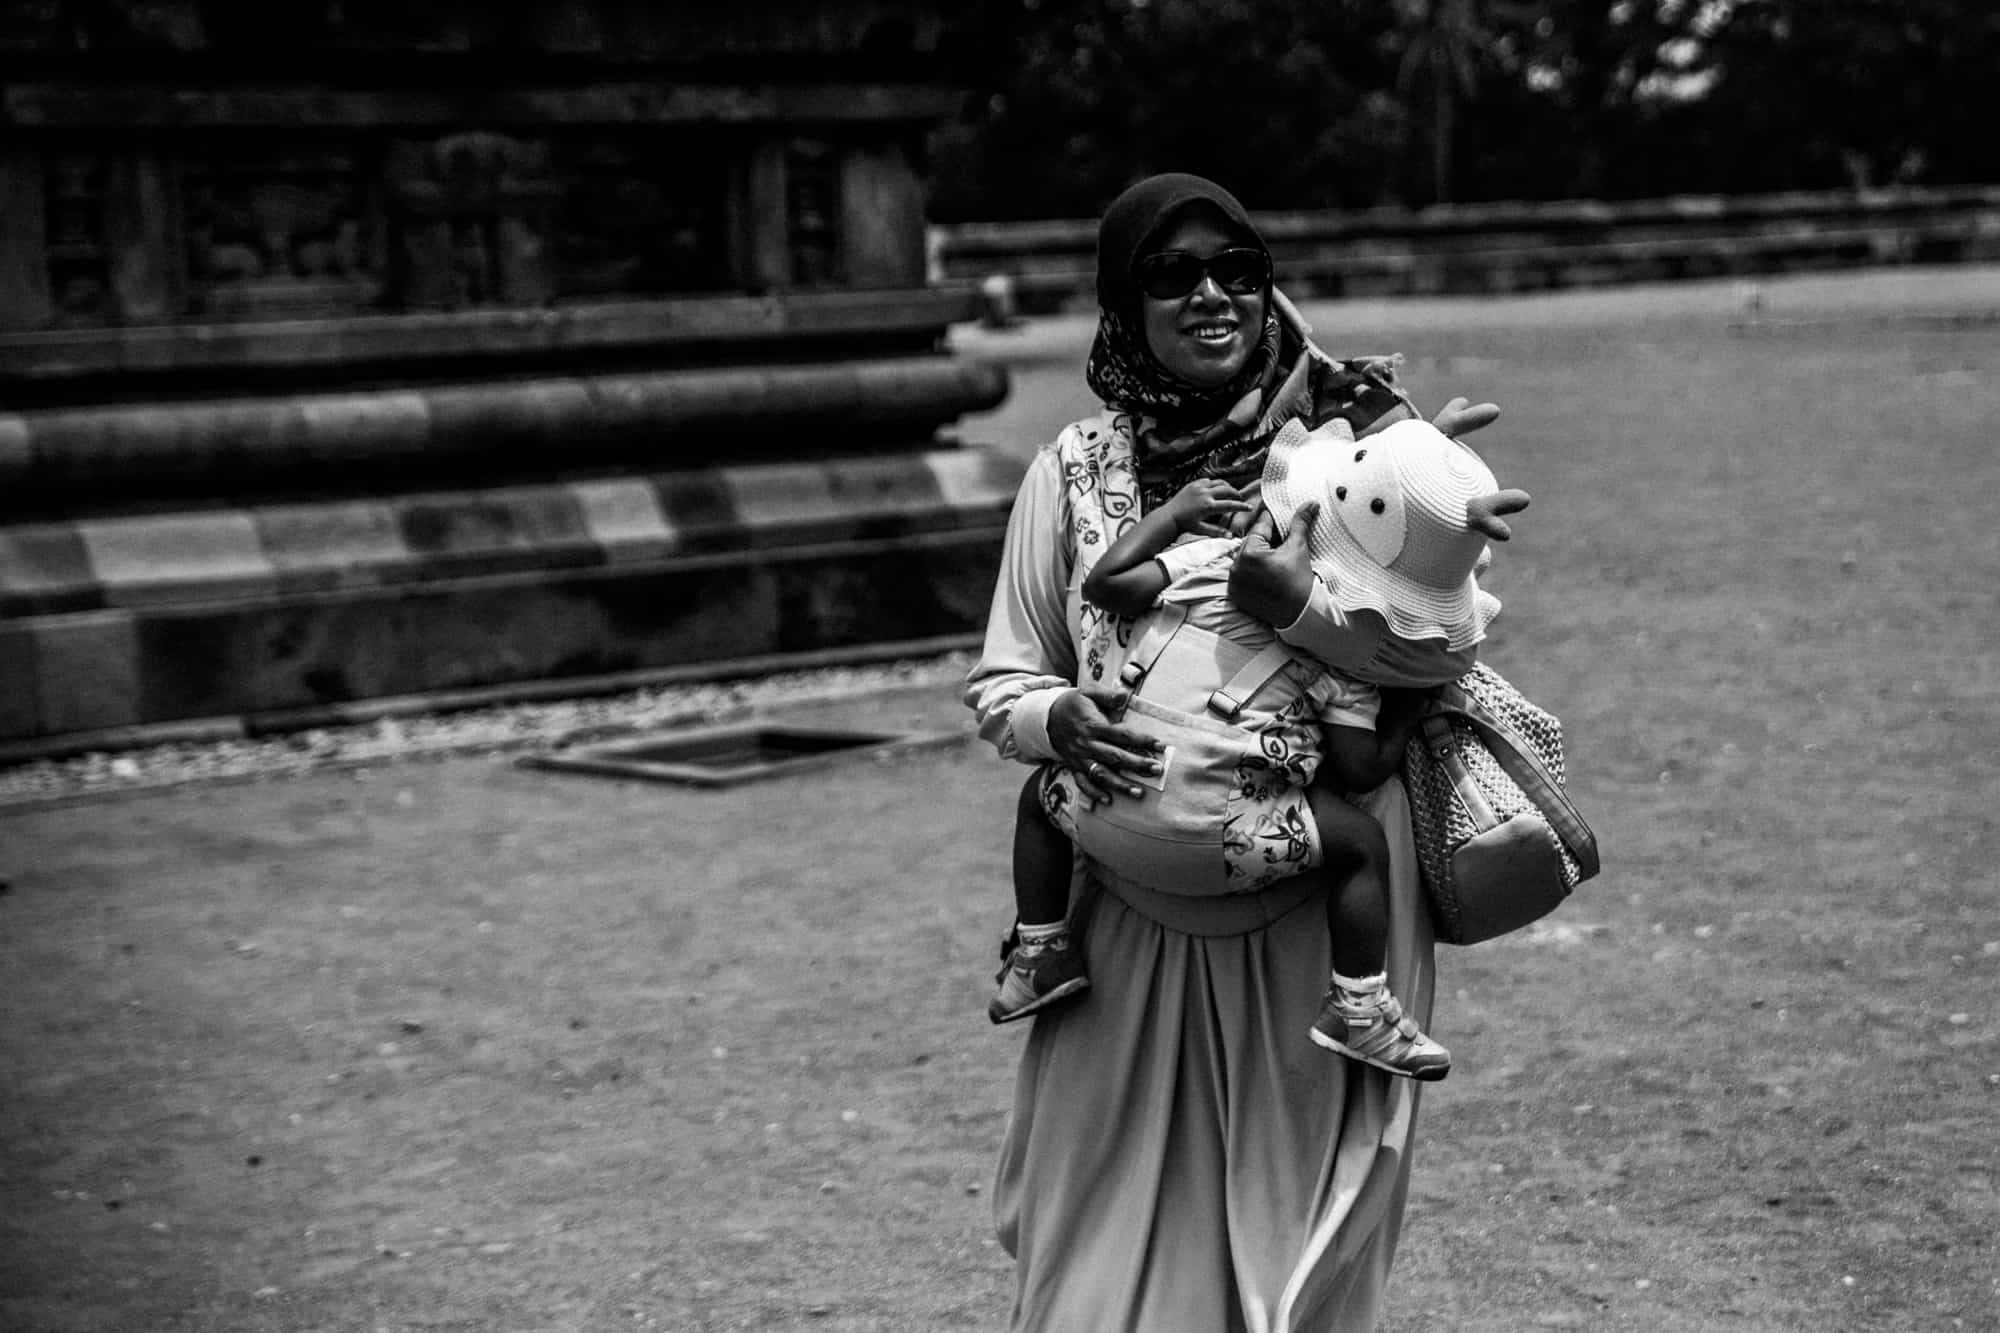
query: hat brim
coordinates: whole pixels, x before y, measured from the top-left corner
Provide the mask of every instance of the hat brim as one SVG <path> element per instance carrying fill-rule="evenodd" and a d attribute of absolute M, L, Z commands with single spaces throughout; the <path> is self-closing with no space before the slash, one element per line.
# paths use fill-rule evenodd
<path fill-rule="evenodd" d="M 1324 463 L 1331 458 L 1330 450 L 1301 448 L 1309 432 L 1295 419 L 1279 432 L 1269 449 L 1262 485 L 1262 500 L 1276 521 L 1281 539 L 1292 530 L 1298 511 L 1308 502 L 1320 504 L 1320 516 L 1308 533 L 1309 560 L 1314 571 L 1327 586 L 1334 604 L 1345 613 L 1367 610 L 1381 616 L 1395 636 L 1410 641 L 1442 640 L 1453 651 L 1480 643 L 1500 605 L 1497 599 L 1481 590 L 1474 576 L 1447 590 L 1424 585 L 1383 566 L 1370 557 L 1326 505 L 1323 498 L 1329 491 Z"/>

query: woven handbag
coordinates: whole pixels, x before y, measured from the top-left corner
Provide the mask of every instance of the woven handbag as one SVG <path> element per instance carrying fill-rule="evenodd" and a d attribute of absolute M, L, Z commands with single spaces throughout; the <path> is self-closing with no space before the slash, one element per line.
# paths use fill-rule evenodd
<path fill-rule="evenodd" d="M 1600 868 L 1595 837 L 1566 794 L 1561 728 L 1557 717 L 1531 703 L 1492 668 L 1482 664 L 1437 692 L 1407 750 L 1404 776 L 1409 793 L 1420 868 L 1439 942 L 1468 946 L 1520 928 L 1548 914 Z"/>

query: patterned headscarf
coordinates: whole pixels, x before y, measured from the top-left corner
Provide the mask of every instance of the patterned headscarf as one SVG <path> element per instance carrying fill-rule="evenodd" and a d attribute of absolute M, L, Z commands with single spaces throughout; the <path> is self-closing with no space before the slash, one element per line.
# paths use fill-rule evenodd
<path fill-rule="evenodd" d="M 1111 410 L 1129 415 L 1142 504 L 1149 511 L 1196 477 L 1215 477 L 1241 486 L 1259 478 L 1271 439 L 1286 421 L 1301 416 L 1313 427 L 1336 415 L 1358 415 L 1357 430 L 1402 400 L 1389 359 L 1335 363 L 1314 347 L 1292 308 L 1273 288 L 1267 288 L 1263 334 L 1241 371 L 1224 385 L 1208 390 L 1179 379 L 1158 362 L 1144 336 L 1142 294 L 1133 275 L 1134 264 L 1190 209 L 1209 213 L 1239 245 L 1267 249 L 1245 209 L 1226 189 L 1197 175 L 1170 173 L 1142 180 L 1114 200 L 1100 224 L 1096 284 L 1100 319 L 1085 371 L 1088 385 Z"/>

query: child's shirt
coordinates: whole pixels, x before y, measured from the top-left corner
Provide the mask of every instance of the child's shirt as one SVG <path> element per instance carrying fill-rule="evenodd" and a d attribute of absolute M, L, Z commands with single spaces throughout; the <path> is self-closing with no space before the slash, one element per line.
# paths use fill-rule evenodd
<path fill-rule="evenodd" d="M 1256 652 L 1280 640 L 1274 628 L 1241 610 L 1228 596 L 1228 579 L 1241 539 L 1190 537 L 1156 556 L 1170 579 L 1157 602 L 1184 607 L 1188 625 L 1210 632 Z M 1294 743 L 1318 751 L 1317 726 L 1332 725 L 1374 730 L 1381 703 L 1379 691 L 1370 683 L 1329 669 L 1300 653 L 1285 670 L 1309 704 L 1303 716 L 1290 709 L 1291 717 L 1274 717 L 1270 712 L 1247 708 L 1238 721 L 1251 731 L 1298 730 Z"/>
<path fill-rule="evenodd" d="M 1329 670 L 1367 685 L 1400 688 L 1428 688 L 1458 679 L 1477 663 L 1476 644 L 1454 651 L 1439 640 L 1411 641 L 1392 635 L 1384 618 L 1369 611 L 1345 612 L 1335 605 L 1324 584 L 1315 576 L 1307 605 L 1293 625 L 1276 630 L 1237 608 L 1227 597 L 1228 576 L 1241 545 L 1241 538 L 1193 537 L 1171 546 L 1156 558 L 1168 574 L 1169 585 L 1160 598 L 1188 603 L 1190 620 L 1247 646 L 1262 646 L 1278 638 L 1310 655 Z M 1205 609 L 1198 621 L 1193 606 L 1195 599 L 1213 599 L 1227 604 L 1225 608 Z M 1489 603 L 1497 600 L 1481 589 L 1476 595 Z"/>

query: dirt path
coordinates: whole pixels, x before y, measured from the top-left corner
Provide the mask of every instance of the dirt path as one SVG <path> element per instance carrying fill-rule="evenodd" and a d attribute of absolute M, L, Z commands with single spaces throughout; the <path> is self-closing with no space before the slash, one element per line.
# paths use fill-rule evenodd
<path fill-rule="evenodd" d="M 423 761 L 0 815 L 0 1329 L 8 1332 L 749 1329 L 894 1333 L 1003 1327 L 1011 1272 L 990 1236 L 988 1182 L 1019 1038 L 980 1017 L 1004 906 L 1006 828 L 1019 773 L 974 745 L 718 793 L 532 772 L 499 758 Z M 1578 798 L 1604 843 L 1606 873 L 1542 929 L 1440 957 L 1439 1032 L 1458 1067 L 1426 1100 L 1388 1333 L 1994 1330 L 2000 1302 L 2000 1012 L 2000 819 L 1993 811 L 1992 589 L 2000 584 L 2000 529 L 1991 520 L 1992 432 L 2000 416 L 2000 305 L 1983 270 L 1900 307 L 1871 280 L 1850 314 L 1733 327 L 1727 314 L 1497 325 L 1497 310 L 1465 302 L 1435 339 L 1404 330 L 1416 383 L 1505 401 L 1487 456 L 1537 498 L 1494 571 L 1507 608 L 1487 656 L 1566 721 Z M 939 684 L 822 709 L 855 723 L 964 726 L 954 691 Z M 1018 388 L 1074 376 L 1075 328 L 1029 331 L 1064 353 L 1016 384 L 1019 414 L 1051 408 Z"/>

